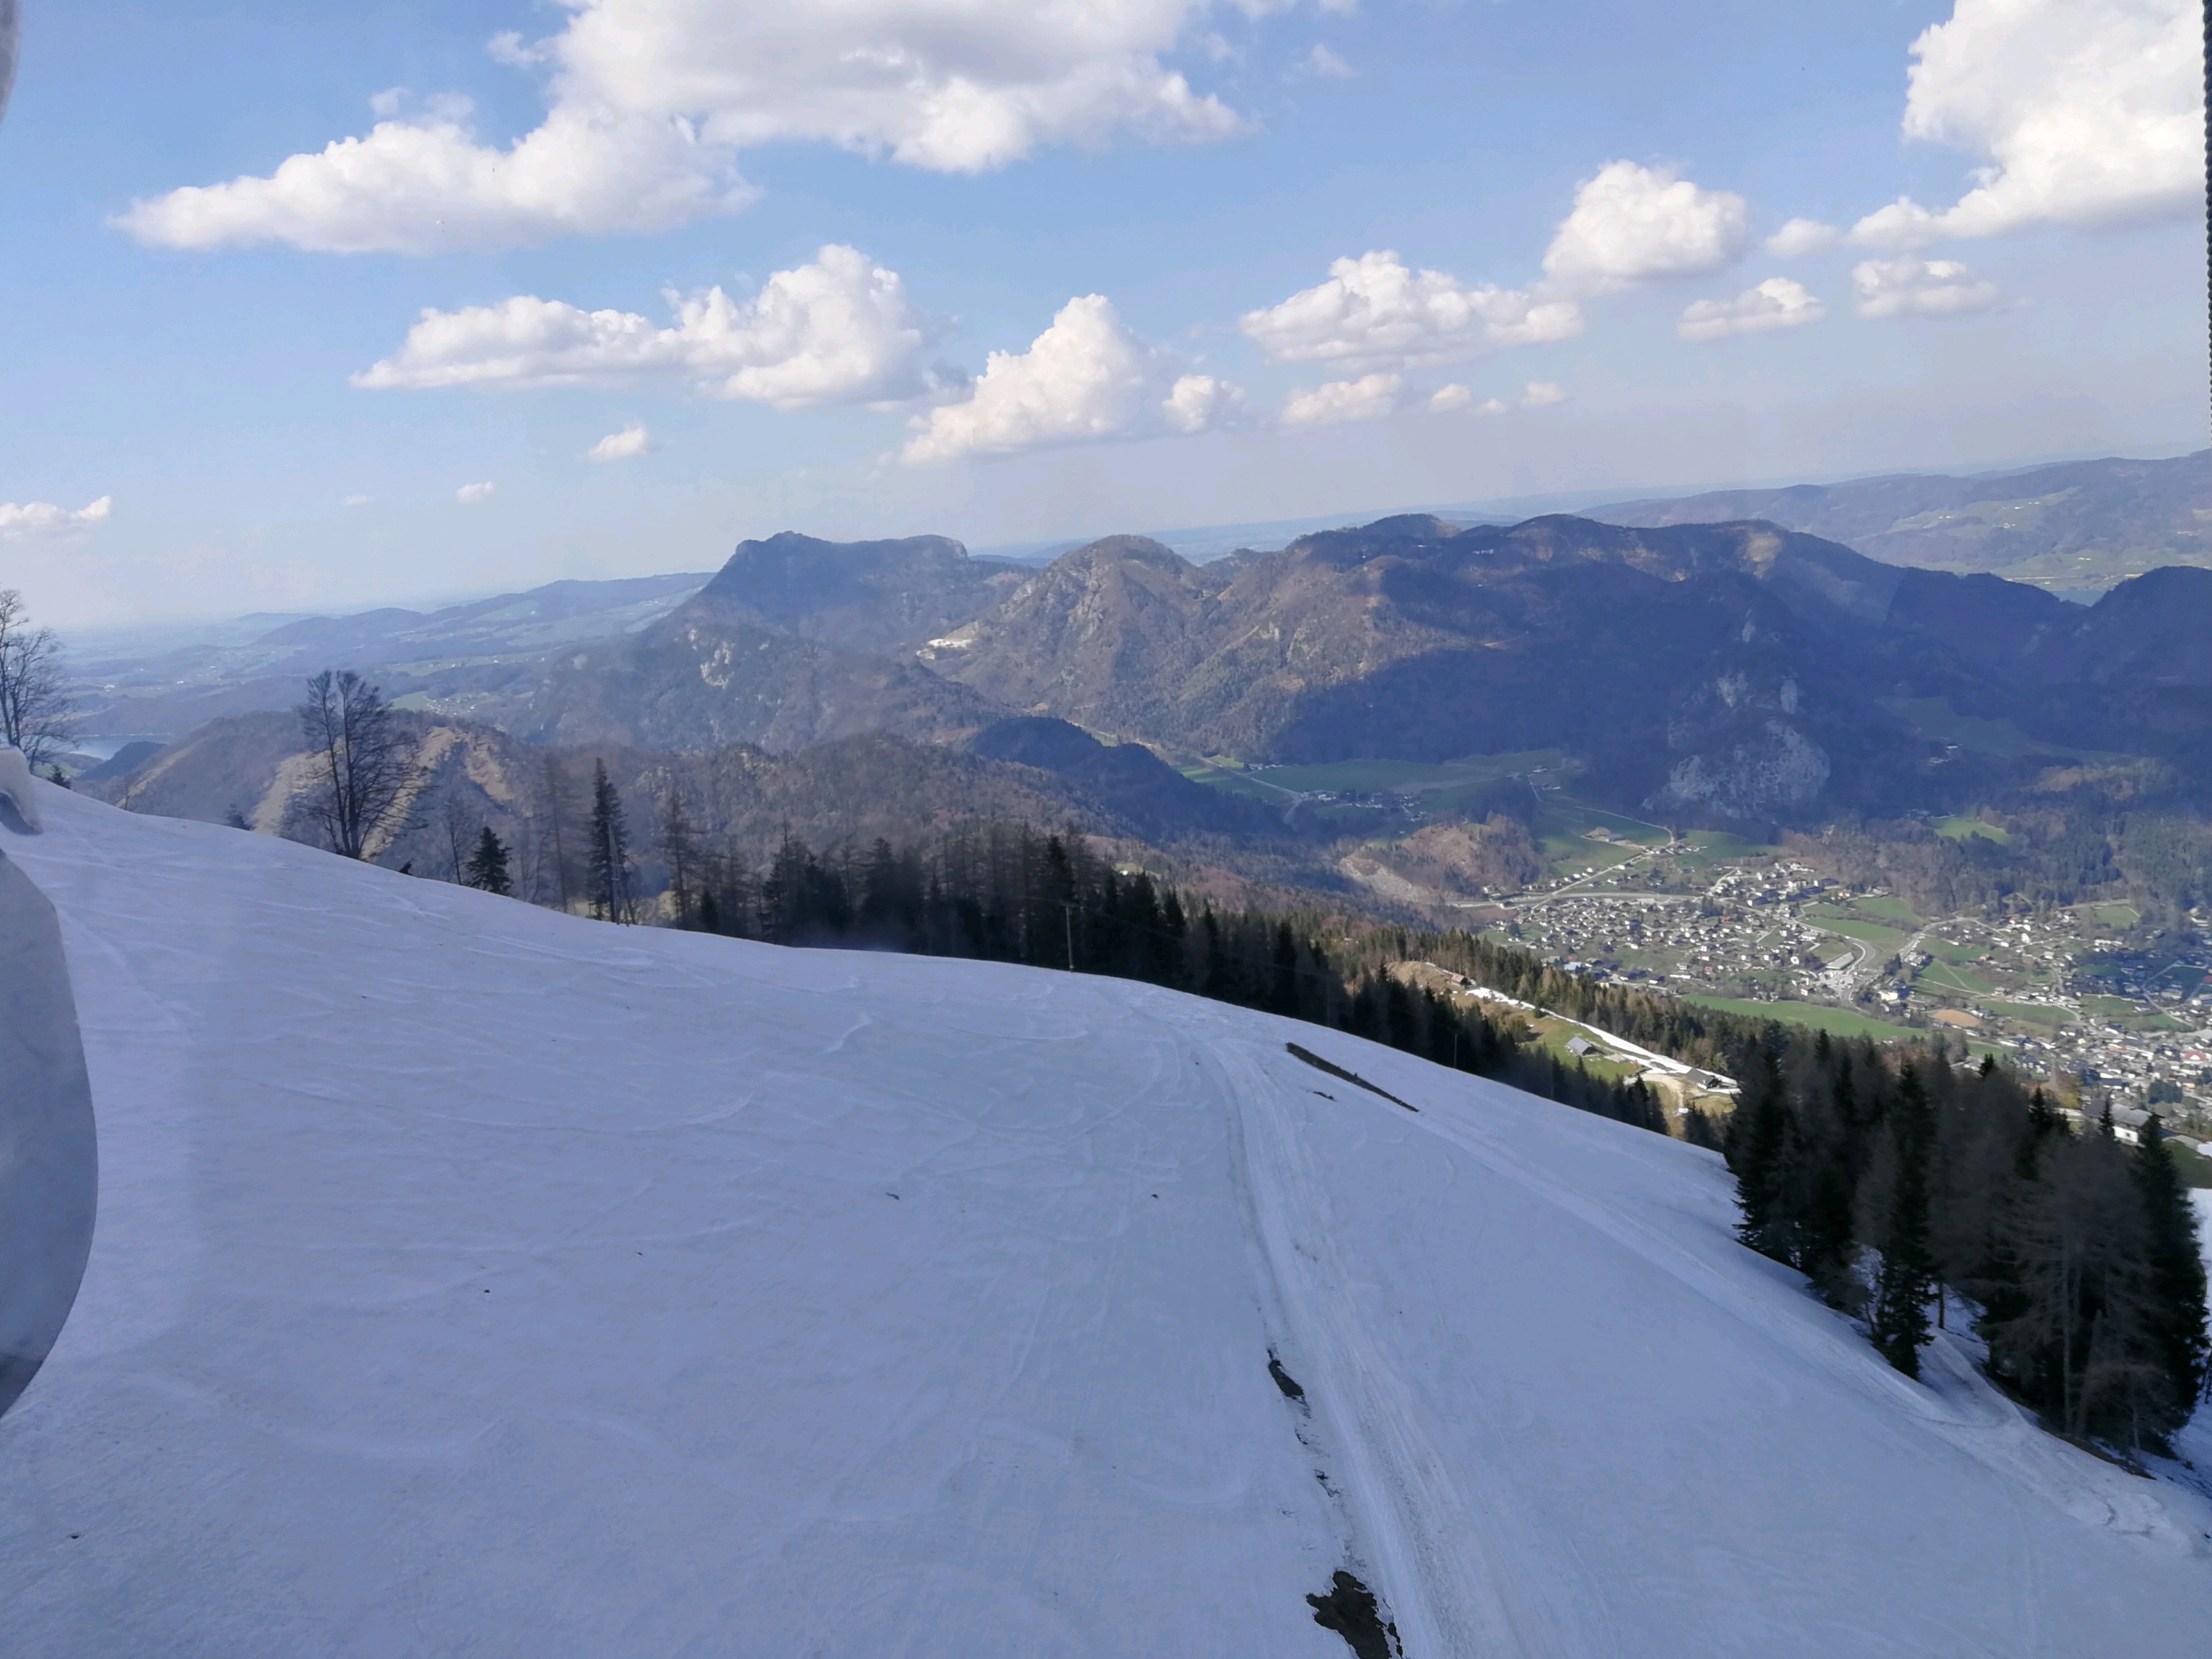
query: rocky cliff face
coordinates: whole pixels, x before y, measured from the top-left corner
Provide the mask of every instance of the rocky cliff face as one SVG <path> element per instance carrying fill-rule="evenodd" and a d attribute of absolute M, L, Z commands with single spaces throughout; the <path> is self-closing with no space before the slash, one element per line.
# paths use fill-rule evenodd
<path fill-rule="evenodd" d="M 1665 787 L 1646 801 L 1648 811 L 1759 821 L 1786 820 L 1800 816 L 1817 803 L 1832 772 L 1827 754 L 1786 721 L 1770 717 L 1750 726 L 1740 726 L 1722 742 L 1709 741 L 1671 766 Z"/>

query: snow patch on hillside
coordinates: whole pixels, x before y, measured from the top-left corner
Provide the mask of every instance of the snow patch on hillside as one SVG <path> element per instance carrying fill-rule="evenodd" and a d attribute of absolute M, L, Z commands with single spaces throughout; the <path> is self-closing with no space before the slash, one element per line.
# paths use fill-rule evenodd
<path fill-rule="evenodd" d="M 1735 1245 L 1729 1181 L 1711 1155 L 1325 1031 L 1133 984 L 992 965 L 769 947 L 580 921 L 219 827 L 132 817 L 40 786 L 49 833 L 6 843 L 62 915 L 100 1122 L 100 1224 L 76 1314 L 0 1436 L 0 1587 L 15 1638 L 35 1652 L 1298 1656 L 1342 1659 L 1304 1599 L 1347 1567 L 1377 1591 L 1412 1659 L 1465 1655 L 2197 1654 L 2212 1615 L 2212 1506 L 2176 1484 L 2139 1480 L 2040 1434 L 1939 1340 L 1925 1387 L 1895 1375 L 1792 1273 Z M 1419 1108 L 1418 1115 L 1299 1063 L 1297 1040 Z"/>

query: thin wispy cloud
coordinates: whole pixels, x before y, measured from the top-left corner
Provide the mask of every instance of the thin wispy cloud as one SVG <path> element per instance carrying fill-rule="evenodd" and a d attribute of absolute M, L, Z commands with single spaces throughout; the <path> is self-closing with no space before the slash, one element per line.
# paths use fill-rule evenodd
<path fill-rule="evenodd" d="M 1709 300 L 1694 302 L 1686 308 L 1676 327 L 1677 335 L 1685 340 L 1705 341 L 1801 326 L 1823 320 L 1827 312 L 1824 302 L 1793 278 L 1771 277 L 1731 300 Z"/>

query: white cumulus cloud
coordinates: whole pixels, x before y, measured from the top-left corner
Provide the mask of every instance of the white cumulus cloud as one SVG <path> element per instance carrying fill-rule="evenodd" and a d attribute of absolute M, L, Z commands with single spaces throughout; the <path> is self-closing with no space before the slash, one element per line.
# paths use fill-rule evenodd
<path fill-rule="evenodd" d="M 1316 44 L 1300 66 L 1304 73 L 1314 78 L 1342 80 L 1354 78 L 1357 72 L 1343 58 L 1323 44 Z"/>
<path fill-rule="evenodd" d="M 35 501 L 19 503 L 0 502 L 0 536 L 10 537 L 82 529 L 104 520 L 112 514 L 112 497 L 103 495 L 80 509 L 71 510 L 51 502 Z"/>
<path fill-rule="evenodd" d="M 1043 146 L 1131 135 L 1154 142 L 1200 142 L 1241 131 L 1243 118 L 1163 62 L 1214 0 L 1104 0 L 1039 4 L 1030 0 L 841 0 L 836 4 L 769 4 L 761 0 L 562 0 L 565 26 L 541 41 L 503 33 L 489 47 L 497 62 L 543 77 L 547 109 L 542 124 L 507 145 L 484 142 L 449 100 L 410 120 L 386 98 L 369 133 L 289 157 L 267 174 L 179 190 L 133 206 L 118 222 L 145 242 L 189 248 L 274 241 L 316 251 L 420 254 L 447 248 L 657 229 L 742 207 L 751 193 L 736 172 L 744 149 L 776 143 L 813 142 L 936 172 L 976 173 L 1006 166 Z M 1249 15 L 1279 9 L 1242 4 Z"/>
<path fill-rule="evenodd" d="M 599 463 L 637 458 L 647 454 L 655 447 L 648 431 L 642 424 L 633 424 L 602 437 L 585 453 L 585 459 Z"/>
<path fill-rule="evenodd" d="M 1731 192 L 1706 190 L 1667 169 L 1616 160 L 1579 185 L 1573 209 L 1559 227 L 1543 259 L 1544 270 L 1553 283 L 1566 291 L 1601 292 L 1644 280 L 1710 274 L 1732 263 L 1744 250 L 1749 239 L 1750 213 L 1744 198 Z"/>
<path fill-rule="evenodd" d="M 1352 368 L 1400 368 L 1462 360 L 1498 347 L 1558 341 L 1581 332 L 1583 316 L 1572 300 L 1540 300 L 1525 292 L 1486 285 L 1467 287 L 1443 271 L 1409 269 L 1395 252 L 1382 251 L 1334 261 L 1328 279 L 1274 306 L 1246 313 L 1237 325 L 1276 362 L 1322 362 Z"/>
<path fill-rule="evenodd" d="M 1385 417 L 1396 409 L 1402 388 L 1402 378 L 1395 373 L 1377 372 L 1351 380 L 1330 382 L 1294 392 L 1286 402 L 1279 418 L 1287 426 L 1331 424 L 1370 421 Z"/>
<path fill-rule="evenodd" d="M 927 335 L 897 276 L 853 249 L 831 244 L 811 264 L 773 274 L 752 300 L 732 300 L 720 286 L 688 297 L 672 296 L 672 325 L 659 327 L 645 316 L 610 309 L 587 312 L 572 305 L 526 295 L 454 312 L 425 311 L 397 352 L 353 377 L 353 384 L 367 389 L 617 386 L 660 380 L 689 384 L 713 397 L 763 402 L 782 409 L 901 396 L 921 390 L 917 364 Z"/>
<path fill-rule="evenodd" d="M 1925 260 L 1908 256 L 1889 260 L 1866 260 L 1854 266 L 1851 275 L 1857 313 L 1863 318 L 1878 319 L 1914 316 L 1959 316 L 1986 310 L 1999 303 L 1999 293 L 1994 283 L 1973 279 L 1966 265 L 1952 260 Z"/>
<path fill-rule="evenodd" d="M 1484 416 L 1497 416 L 1507 413 L 1509 405 L 1497 397 L 1491 397 L 1475 406 L 1475 413 Z"/>
<path fill-rule="evenodd" d="M 1837 228 L 1810 218 L 1799 217 L 1790 220 L 1765 240 L 1765 251 L 1777 257 L 1789 258 L 1800 258 L 1832 247 L 1842 239 L 1842 234 Z"/>
<path fill-rule="evenodd" d="M 1916 40 L 1903 129 L 1909 137 L 1952 145 L 1984 159 L 1972 187 L 1954 206 L 1936 211 L 1905 198 L 1858 221 L 1850 239 L 1863 245 L 1912 247 L 1942 239 L 1991 236 L 2042 223 L 2093 225 L 2200 214 L 2205 198 L 2202 15 L 2195 0 L 1956 0 L 1952 16 Z"/>
<path fill-rule="evenodd" d="M 1238 416 L 1248 402 L 1243 387 L 1207 374 L 1187 374 L 1176 379 L 1160 408 L 1167 426 L 1176 433 L 1196 434 L 1228 422 Z"/>
<path fill-rule="evenodd" d="M 534 243 L 562 235 L 653 232 L 743 207 L 752 198 L 726 148 L 706 144 L 680 120 L 566 103 L 553 109 L 543 125 L 504 148 L 479 143 L 471 120 L 443 107 L 420 118 L 382 118 L 365 136 L 336 139 L 318 153 L 293 155 L 269 174 L 179 189 L 130 207 L 114 222 L 142 242 L 189 250 L 274 242 L 312 252 L 422 255 L 457 247 Z"/>
<path fill-rule="evenodd" d="M 1104 295 L 1072 298 L 1024 352 L 993 352 L 965 397 L 915 417 L 915 434 L 900 453 L 908 464 L 939 462 L 975 454 L 1004 454 L 1050 446 L 1206 430 L 1231 420 L 1244 401 L 1241 389 L 1208 375 L 1182 373 L 1171 356 L 1135 337 Z"/>
<path fill-rule="evenodd" d="M 1567 394 L 1564 388 L 1556 383 L 1531 381 L 1525 386 L 1521 405 L 1525 408 L 1538 408 L 1556 405 L 1566 400 Z"/>
<path fill-rule="evenodd" d="M 340 504 L 342 507 L 349 509 L 358 509 L 373 504 L 374 497 L 364 494 L 348 495 L 341 499 Z"/>
<path fill-rule="evenodd" d="M 1826 304 L 1796 281 L 1783 276 L 1767 279 L 1730 301 L 1700 301 L 1687 307 L 1677 325 L 1677 335 L 1686 341 L 1711 341 L 1730 336 L 1794 327 L 1822 320 L 1826 314 Z"/>
<path fill-rule="evenodd" d="M 497 484 L 490 480 L 464 484 L 456 490 L 456 500 L 464 505 L 471 505 L 483 501 L 495 493 Z"/>
<path fill-rule="evenodd" d="M 1473 402 L 1472 390 L 1464 384 L 1452 383 L 1444 386 L 1435 392 L 1428 401 L 1428 409 L 1434 413 L 1450 413 L 1469 407 Z"/>

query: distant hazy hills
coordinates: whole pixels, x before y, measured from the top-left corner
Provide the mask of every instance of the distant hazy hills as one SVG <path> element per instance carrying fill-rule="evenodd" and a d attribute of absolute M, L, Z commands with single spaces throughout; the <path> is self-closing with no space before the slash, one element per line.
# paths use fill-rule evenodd
<path fill-rule="evenodd" d="M 1590 508 L 1587 516 L 1609 523 L 1648 527 L 1757 519 L 1844 544 L 1875 559 L 1901 566 L 1964 574 L 1989 573 L 2065 593 L 2100 591 L 2125 578 L 2167 564 L 2212 566 L 2212 449 L 2167 460 L 2097 459 L 1982 476 L 1901 475 L 1775 489 L 1718 491 L 1670 499 L 1638 501 Z"/>
<path fill-rule="evenodd" d="M 126 632 L 70 641 L 84 729 L 94 734 L 175 736 L 225 715 L 288 708 L 298 700 L 302 679 L 326 666 L 346 666 L 373 674 L 391 696 L 437 700 L 447 708 L 503 713 L 533 693 L 551 653 L 640 629 L 673 609 L 711 580 L 705 573 L 597 581 L 566 580 L 428 612 L 388 608 L 348 616 L 272 619 L 259 628 L 237 623 L 210 630 L 213 639 L 177 641 L 173 629 L 149 643 Z"/>

